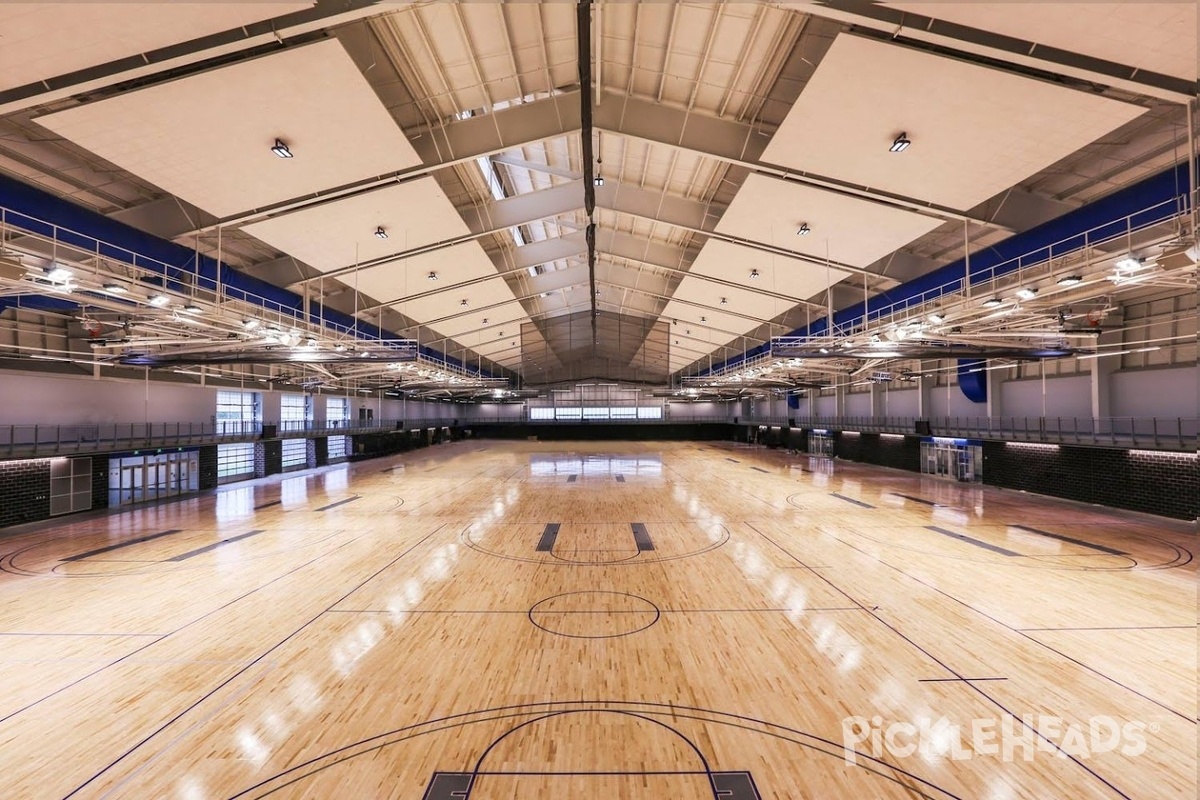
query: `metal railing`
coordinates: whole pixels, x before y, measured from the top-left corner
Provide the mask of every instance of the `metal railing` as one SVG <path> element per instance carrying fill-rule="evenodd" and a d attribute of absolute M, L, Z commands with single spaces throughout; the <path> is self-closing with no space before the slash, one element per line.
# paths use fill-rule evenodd
<path fill-rule="evenodd" d="M 1100 419 L 1056 417 L 818 417 L 755 413 L 745 416 L 732 407 L 725 413 L 692 415 L 670 414 L 657 418 L 528 419 L 525 414 L 475 418 L 447 417 L 335 421 L 130 423 L 0 426 L 0 458 L 18 458 L 151 449 L 249 441 L 265 438 L 289 438 L 395 432 L 433 428 L 519 425 L 557 427 L 572 425 L 603 426 L 629 425 L 714 424 L 764 425 L 799 428 L 915 435 L 917 421 L 927 422 L 932 436 L 1057 444 L 1073 444 L 1178 451 L 1197 451 L 1200 422 L 1197 418 L 1143 418 L 1121 417 Z"/>
<path fill-rule="evenodd" d="M 294 438 L 314 436 L 345 435 L 455 426 L 463 423 L 458 418 L 411 418 L 403 420 L 246 422 L 221 421 L 161 423 L 50 424 L 0 426 L 0 458 L 10 458 L 166 448 L 204 444 L 241 442 L 263 438 Z"/>
<path fill-rule="evenodd" d="M 800 427 L 810 429 L 915 435 L 917 421 L 928 422 L 932 436 L 999 440 L 1054 444 L 1073 444 L 1181 451 L 1197 451 L 1200 432 L 1200 418 L 1146 418 L 1124 417 L 1102 418 L 1054 417 L 872 417 L 858 416 L 826 417 L 784 416 L 773 414 L 757 414 L 744 419 L 747 424 Z"/>

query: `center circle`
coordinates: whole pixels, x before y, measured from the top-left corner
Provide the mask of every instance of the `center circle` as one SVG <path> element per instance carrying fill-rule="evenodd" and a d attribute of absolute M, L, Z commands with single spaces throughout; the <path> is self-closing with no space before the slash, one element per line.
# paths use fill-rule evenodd
<path fill-rule="evenodd" d="M 579 591 L 556 595 L 542 600 L 529 609 L 528 618 L 533 625 L 545 632 L 571 638 L 604 639 L 629 635 L 643 631 L 655 624 L 661 616 L 660 608 L 647 599 L 627 593 L 606 591 Z"/>

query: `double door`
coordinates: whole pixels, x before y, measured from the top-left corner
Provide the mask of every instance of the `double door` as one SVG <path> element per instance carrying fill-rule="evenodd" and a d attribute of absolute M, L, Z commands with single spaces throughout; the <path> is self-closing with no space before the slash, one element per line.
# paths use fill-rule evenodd
<path fill-rule="evenodd" d="M 977 443 L 965 441 L 933 441 L 921 442 L 921 473 L 966 482 L 977 482 L 982 480 L 982 447 Z"/>
<path fill-rule="evenodd" d="M 199 474 L 198 453 L 193 451 L 115 458 L 109 459 L 109 506 L 113 507 L 151 501 L 197 491 Z"/>

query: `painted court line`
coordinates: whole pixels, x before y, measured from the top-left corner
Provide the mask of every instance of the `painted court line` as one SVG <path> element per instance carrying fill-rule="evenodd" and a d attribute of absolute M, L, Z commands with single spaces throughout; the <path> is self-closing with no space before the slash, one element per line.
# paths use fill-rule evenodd
<path fill-rule="evenodd" d="M 752 467 L 750 468 L 763 473 L 768 473 L 769 471 L 765 469 L 763 469 L 759 467 Z"/>
<path fill-rule="evenodd" d="M 81 560 L 93 556 L 109 552 L 137 544 L 182 532 L 182 529 L 171 529 L 165 531 L 92 550 L 62 559 L 63 562 L 71 562 Z"/>
<path fill-rule="evenodd" d="M 655 550 L 655 546 L 646 528 L 645 524 L 641 523 L 631 523 L 631 526 L 637 547 L 638 552 L 651 551 Z"/>
<path fill-rule="evenodd" d="M 623 474 L 619 474 L 615 476 L 617 482 L 623 483 L 625 482 L 625 478 Z"/>
<path fill-rule="evenodd" d="M 273 506 L 282 504 L 282 500 L 275 500 L 255 506 L 253 510 L 259 510 Z"/>
<path fill-rule="evenodd" d="M 316 509 L 316 511 L 325 511 L 354 501 L 360 499 L 358 495 L 353 497 L 344 499 Z"/>
<path fill-rule="evenodd" d="M 1129 554 L 1122 551 L 1102 545 L 1095 544 L 1085 541 L 1019 524 L 1014 524 L 1009 526 L 1017 529 L 1051 538 L 1083 547 L 1099 551 L 1111 555 L 1124 556 Z"/>
<path fill-rule="evenodd" d="M 578 476 L 576 474 L 572 474 L 567 477 L 567 481 L 568 483 L 572 483 L 576 482 Z"/>
<path fill-rule="evenodd" d="M 963 534 L 952 531 L 936 526 L 925 526 L 927 529 L 952 538 L 1010 557 L 1020 557 L 1022 554 L 985 542 L 969 537 Z"/>
<path fill-rule="evenodd" d="M 548 552 L 552 551 L 558 534 L 560 529 L 560 523 L 547 523 L 544 529 L 538 544 L 536 550 L 540 552 Z"/>
<path fill-rule="evenodd" d="M 865 508 L 874 509 L 876 506 L 836 493 L 831 493 L 832 496 Z"/>
<path fill-rule="evenodd" d="M 256 529 L 197 549 L 166 559 L 166 562 L 180 562 L 213 550 L 223 545 L 263 533 L 264 531 L 260 529 Z"/>

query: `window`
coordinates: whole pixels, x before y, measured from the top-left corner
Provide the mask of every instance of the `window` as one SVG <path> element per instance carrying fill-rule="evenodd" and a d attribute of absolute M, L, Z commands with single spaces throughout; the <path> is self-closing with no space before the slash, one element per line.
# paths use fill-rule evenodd
<path fill-rule="evenodd" d="M 327 440 L 327 457 L 331 462 L 335 459 L 341 459 L 347 457 L 350 445 L 349 443 L 350 437 L 346 436 L 329 436 Z"/>
<path fill-rule="evenodd" d="M 327 426 L 333 428 L 340 428 L 347 427 L 351 417 L 350 399 L 343 397 L 330 397 L 326 399 L 326 414 Z"/>
<path fill-rule="evenodd" d="M 662 419 L 662 410 L 661 406 L 656 406 L 654 407 L 638 407 L 637 412 L 638 419 Z"/>
<path fill-rule="evenodd" d="M 551 407 L 531 407 L 529 410 L 531 420 L 549 420 L 555 418 L 555 409 Z"/>
<path fill-rule="evenodd" d="M 50 515 L 56 515 L 91 509 L 92 504 L 91 490 L 92 486 L 92 458 L 55 458 L 50 461 L 51 486 L 50 493 Z"/>
<path fill-rule="evenodd" d="M 218 445 L 217 458 L 218 480 L 239 478 L 253 475 L 255 471 L 254 460 L 254 450 L 255 446 L 252 442 L 242 444 L 229 444 Z"/>
<path fill-rule="evenodd" d="M 583 419 L 608 419 L 610 409 L 606 407 L 584 407 L 582 410 Z"/>
<path fill-rule="evenodd" d="M 232 391 L 219 391 L 217 395 L 216 424 L 219 433 L 248 433 L 255 432 L 257 423 L 261 421 L 261 407 L 258 394 L 254 392 Z"/>
<path fill-rule="evenodd" d="M 312 406 L 309 395 L 297 394 L 281 394 L 280 421 L 281 430 L 287 431 L 304 430 L 306 423 L 312 420 Z"/>
<path fill-rule="evenodd" d="M 626 406 L 624 407 L 612 407 L 610 410 L 610 418 L 615 419 L 632 419 L 636 418 L 638 409 L 632 406 Z"/>
<path fill-rule="evenodd" d="M 308 440 L 304 439 L 284 439 L 282 442 L 282 468 L 285 470 L 297 468 L 302 468 L 307 466 L 307 448 Z"/>
<path fill-rule="evenodd" d="M 560 407 L 554 409 L 555 413 L 555 419 L 559 419 L 578 420 L 582 418 L 582 408 L 578 407 Z"/>

